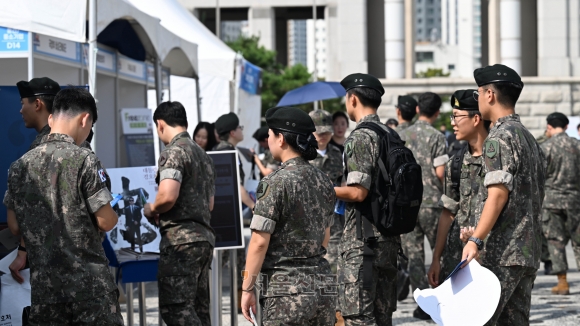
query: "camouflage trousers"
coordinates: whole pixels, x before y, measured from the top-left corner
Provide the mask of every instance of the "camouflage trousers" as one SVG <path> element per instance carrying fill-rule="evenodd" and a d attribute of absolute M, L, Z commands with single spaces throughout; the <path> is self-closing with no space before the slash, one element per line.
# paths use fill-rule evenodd
<path fill-rule="evenodd" d="M 209 270 L 212 259 L 213 248 L 209 242 L 194 242 L 163 248 L 160 252 L 158 278 L 159 300 L 160 311 L 163 319 L 168 326 L 174 326 L 179 325 L 186 326 L 211 325 L 209 310 L 210 306 L 209 277 Z"/>
<path fill-rule="evenodd" d="M 552 274 L 566 273 L 568 269 L 565 247 L 570 239 L 571 240 L 574 253 L 576 258 L 577 266 L 580 266 L 580 210 L 571 210 L 543 209 L 542 219 L 543 223 L 543 231 L 548 243 L 548 248 L 552 264 Z"/>
<path fill-rule="evenodd" d="M 331 268 L 332 273 L 336 274 L 337 270 L 339 251 L 340 240 L 342 236 L 344 227 L 345 219 L 345 215 L 334 214 L 334 223 L 330 229 L 330 239 L 325 257 L 329 263 Z"/>
<path fill-rule="evenodd" d="M 491 265 L 482 265 L 492 271 L 499 279 L 501 286 L 501 294 L 498 306 L 493 316 L 484 326 L 496 326 L 529 325 L 529 317 L 531 302 L 531 294 L 535 278 L 537 273 L 537 269 L 532 267 L 516 266 L 501 266 Z"/>
<path fill-rule="evenodd" d="M 441 268 L 439 280 L 439 284 L 442 284 L 444 281 L 451 273 L 460 262 L 462 257 L 464 244 L 460 238 L 460 227 L 458 221 L 454 220 L 451 226 L 447 236 L 446 243 L 442 256 L 441 263 Z"/>
<path fill-rule="evenodd" d="M 370 289 L 364 289 L 363 284 L 363 248 L 353 249 L 342 253 L 339 259 L 339 281 L 338 304 L 345 321 L 345 325 L 392 325 L 392 315 L 397 307 L 397 252 L 400 245 L 399 237 L 390 237 L 387 241 L 377 243 L 373 249 L 374 255 L 372 270 L 372 284 Z"/>
<path fill-rule="evenodd" d="M 417 223 L 415 228 L 412 232 L 402 235 L 402 239 L 404 252 L 408 259 L 408 268 L 411 284 L 413 289 L 425 289 L 429 288 L 425 267 L 425 257 L 424 238 L 427 237 L 430 247 L 434 249 L 437 231 L 438 221 L 441 214 L 442 208 L 421 207 L 419 213 Z"/>
<path fill-rule="evenodd" d="M 124 325 L 118 301 L 119 291 L 115 290 L 103 296 L 86 301 L 50 304 L 44 304 L 32 305 L 28 323 L 29 326 L 35 326 L 40 325 L 47 326 L 78 325 L 108 325 Z"/>
<path fill-rule="evenodd" d="M 284 296 L 260 298 L 260 304 L 262 311 L 262 326 L 298 325 L 310 325 L 314 326 L 321 325 L 334 325 L 335 319 L 335 295 L 326 296 L 318 294 L 297 294 Z"/>

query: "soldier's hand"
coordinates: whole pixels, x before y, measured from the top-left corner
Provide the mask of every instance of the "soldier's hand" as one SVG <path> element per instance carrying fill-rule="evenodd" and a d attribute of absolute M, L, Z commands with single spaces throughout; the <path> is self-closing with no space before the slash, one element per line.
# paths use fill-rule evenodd
<path fill-rule="evenodd" d="M 241 309 L 243 314 L 246 319 L 252 323 L 253 323 L 252 319 L 250 315 L 249 309 L 252 309 L 252 311 L 255 315 L 256 311 L 256 297 L 254 291 L 250 291 L 252 292 L 243 292 L 242 294 L 241 305 Z"/>
<path fill-rule="evenodd" d="M 475 230 L 475 228 L 471 226 L 470 227 L 466 227 L 461 229 L 460 234 L 460 238 L 463 243 L 467 243 L 469 238 L 472 236 Z"/>
<path fill-rule="evenodd" d="M 17 256 L 14 261 L 10 264 L 9 269 L 13 278 L 19 283 L 21 284 L 25 281 L 19 272 L 19 271 L 25 268 L 26 262 L 27 253 L 19 250 Z"/>
<path fill-rule="evenodd" d="M 478 257 L 479 255 L 479 251 L 477 247 L 476 243 L 472 242 L 473 241 L 468 241 L 464 247 L 463 251 L 462 260 L 468 260 L 460 267 L 463 268 L 469 264 L 473 259 Z"/>
<path fill-rule="evenodd" d="M 441 267 L 440 269 L 440 264 L 439 260 L 435 259 L 434 259 L 431 264 L 431 265 L 427 274 L 429 284 L 434 288 L 436 288 L 439 284 L 439 278 Z"/>
<path fill-rule="evenodd" d="M 159 225 L 158 220 L 159 222 L 159 214 L 155 213 L 152 212 L 150 203 L 146 203 L 143 209 L 144 209 L 143 213 L 149 222 L 150 223 L 157 226 Z"/>

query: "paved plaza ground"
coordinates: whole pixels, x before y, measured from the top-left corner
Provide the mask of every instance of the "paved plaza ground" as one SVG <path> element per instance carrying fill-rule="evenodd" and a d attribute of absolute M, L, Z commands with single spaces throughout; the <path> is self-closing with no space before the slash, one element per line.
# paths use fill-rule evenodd
<path fill-rule="evenodd" d="M 540 270 L 533 289 L 530 325 L 536 325 L 565 326 L 580 325 L 580 273 L 576 266 L 571 247 L 567 247 L 567 253 L 570 269 L 568 276 L 571 294 L 567 296 L 557 296 L 551 295 L 550 290 L 556 283 L 556 276 L 543 276 L 543 269 Z M 435 322 L 427 322 L 418 320 L 412 317 L 412 313 L 416 306 L 410 293 L 408 298 L 398 304 L 398 309 L 394 315 L 393 324 L 403 326 L 435 325 Z M 157 283 L 148 283 L 146 287 L 147 325 L 159 325 L 158 314 Z M 223 276 L 224 291 L 222 304 L 223 308 L 222 321 L 222 326 L 230 326 L 229 291 L 228 285 L 229 276 L 226 271 Z M 137 292 L 135 289 L 134 312 L 134 325 L 139 325 Z M 238 319 L 238 326 L 251 326 L 240 313 Z M 123 315 L 126 321 L 126 304 L 121 304 Z M 430 264 L 431 258 L 428 253 L 426 263 Z M 469 324 L 466 315 L 466 326 Z"/>

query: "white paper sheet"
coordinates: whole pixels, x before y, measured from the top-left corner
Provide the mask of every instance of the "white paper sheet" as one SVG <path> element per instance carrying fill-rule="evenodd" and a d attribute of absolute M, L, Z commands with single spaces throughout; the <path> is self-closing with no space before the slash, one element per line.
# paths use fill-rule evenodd
<path fill-rule="evenodd" d="M 22 312 L 24 308 L 31 305 L 30 269 L 26 269 L 19 272 L 24 279 L 23 284 L 19 284 L 11 275 L 8 267 L 17 255 L 17 250 L 14 250 L 0 261 L 0 270 L 7 273 L 0 277 L 0 326 L 18 326 L 22 325 Z"/>
<path fill-rule="evenodd" d="M 415 290 L 414 295 L 415 300 L 422 309 L 439 325 L 451 326 L 458 325 L 484 325 L 493 315 L 497 307 L 500 298 L 501 290 L 500 282 L 492 272 L 481 266 L 475 259 L 473 261 L 435 289 Z"/>

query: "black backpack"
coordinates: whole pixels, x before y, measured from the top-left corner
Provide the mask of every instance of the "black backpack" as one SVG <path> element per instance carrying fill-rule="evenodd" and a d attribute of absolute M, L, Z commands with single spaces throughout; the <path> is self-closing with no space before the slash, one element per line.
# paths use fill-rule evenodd
<path fill-rule="evenodd" d="M 383 236 L 394 236 L 411 232 L 415 227 L 422 199 L 423 189 L 421 167 L 417 164 L 412 152 L 408 149 L 395 131 L 387 126 L 388 132 L 376 123 L 364 122 L 358 125 L 355 130 L 362 129 L 369 129 L 379 134 L 379 155 L 376 167 L 380 170 L 372 182 L 367 198 L 357 206 L 356 215 L 357 238 L 364 241 L 363 262 L 363 288 L 372 289 L 372 265 L 374 258 L 373 249 L 377 239 L 374 235 L 372 226 L 373 224 Z M 400 245 L 397 254 L 407 260 Z M 393 278 L 397 275 L 388 275 L 389 278 Z"/>
<path fill-rule="evenodd" d="M 450 170 L 452 185 L 452 189 L 459 195 L 459 190 L 461 175 L 461 171 L 463 163 L 463 158 L 469 147 L 467 143 L 464 143 L 455 153 L 452 159 L 451 166 L 451 172 Z"/>

